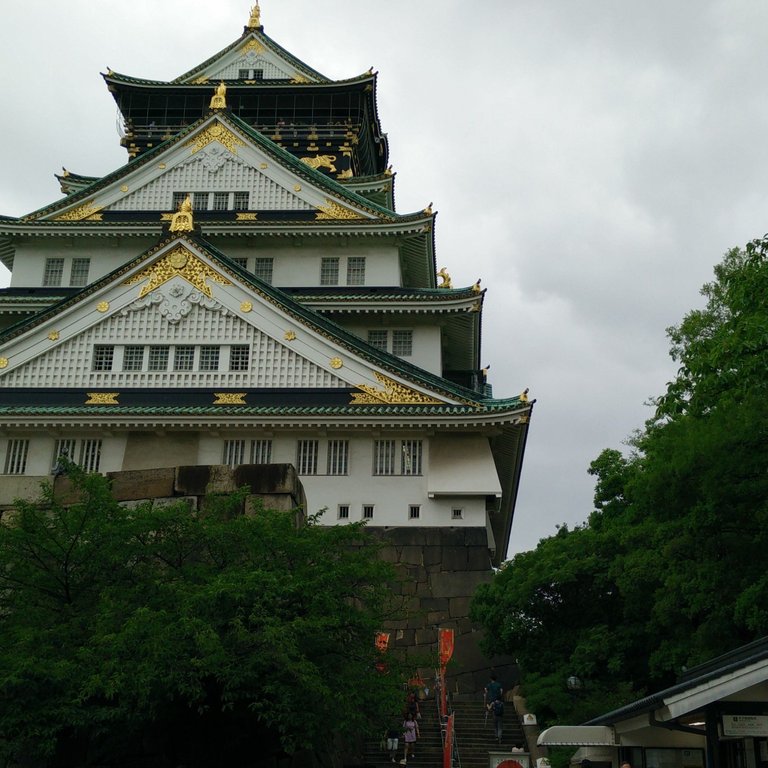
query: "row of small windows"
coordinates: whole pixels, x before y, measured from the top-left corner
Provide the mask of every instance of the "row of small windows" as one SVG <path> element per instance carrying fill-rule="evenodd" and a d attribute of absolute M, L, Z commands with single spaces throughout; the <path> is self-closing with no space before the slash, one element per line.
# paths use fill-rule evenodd
<path fill-rule="evenodd" d="M 340 267 L 340 257 L 323 257 L 321 260 L 320 271 L 320 286 L 332 286 L 339 285 Z M 346 260 L 346 285 L 352 286 L 365 284 L 366 261 L 365 257 L 348 257 Z"/>
<path fill-rule="evenodd" d="M 234 371 L 248 371 L 250 364 L 250 345 L 231 345 L 227 346 L 211 345 L 94 345 L 92 370 L 98 372 L 108 372 L 118 370 L 129 372 L 148 371 L 154 372 L 215 371 L 223 370 Z"/>
<path fill-rule="evenodd" d="M 324 442 L 324 461 L 321 465 L 321 441 L 314 439 L 298 440 L 296 454 L 296 469 L 300 475 L 323 475 L 336 476 L 349 474 L 350 455 L 349 441 L 332 439 Z M 378 476 L 414 476 L 422 474 L 423 454 L 422 440 L 375 440 L 372 473 Z M 270 463 L 272 455 L 272 440 L 250 440 L 224 440 L 222 463 L 231 467 L 246 463 L 260 464 Z"/>
<path fill-rule="evenodd" d="M 387 352 L 400 357 L 408 357 L 412 355 L 413 349 L 413 330 L 369 330 L 367 337 L 368 343 L 377 349 Z"/>
<path fill-rule="evenodd" d="M 191 198 L 193 211 L 246 211 L 249 207 L 250 196 L 248 191 L 199 191 L 194 193 L 188 192 L 174 192 L 172 199 L 173 210 L 177 210 L 187 197 Z"/>
<path fill-rule="evenodd" d="M 100 468 L 102 445 L 101 439 L 61 439 L 56 441 L 52 458 L 51 465 L 55 472 L 56 465 L 61 463 L 61 457 L 65 457 L 69 460 L 77 464 L 86 472 L 98 472 Z M 12 439 L 8 441 L 4 466 L 4 475 L 23 475 L 26 469 L 30 443 L 30 439 Z"/>
<path fill-rule="evenodd" d="M 57 287 L 63 285 L 65 269 L 65 259 L 62 257 L 46 258 L 43 277 L 43 286 L 50 287 Z M 69 273 L 69 286 L 87 286 L 90 267 L 90 258 L 72 258 Z"/>

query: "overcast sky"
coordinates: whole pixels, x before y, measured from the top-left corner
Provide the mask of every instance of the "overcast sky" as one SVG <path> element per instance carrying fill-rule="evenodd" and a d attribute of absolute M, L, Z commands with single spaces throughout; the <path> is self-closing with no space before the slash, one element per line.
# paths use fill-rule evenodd
<path fill-rule="evenodd" d="M 378 100 L 382 129 L 389 134 L 399 212 L 412 212 L 432 201 L 437 212 L 437 260 L 450 271 L 455 286 L 471 285 L 480 276 L 486 289 L 483 356 L 496 397 L 514 396 L 528 386 L 535 405 L 512 537 L 512 552 L 530 549 L 559 524 L 583 522 L 591 510 L 593 485 L 586 468 L 604 447 L 617 447 L 651 414 L 644 402 L 661 392 L 674 371 L 664 330 L 701 302 L 699 290 L 724 252 L 768 231 L 764 178 L 768 177 L 768 45 L 768 3 L 742 0 L 474 0 L 263 0 L 262 17 L 266 33 L 312 67 L 332 78 L 348 78 L 373 67 L 380 72 Z M 115 104 L 98 73 L 108 67 L 125 74 L 166 81 L 187 71 L 237 38 L 249 16 L 249 0 L 66 0 L 4 0 L 0 47 L 0 215 L 23 215 L 61 196 L 53 174 L 64 166 L 76 173 L 102 176 L 127 161 L 117 141 Z"/>

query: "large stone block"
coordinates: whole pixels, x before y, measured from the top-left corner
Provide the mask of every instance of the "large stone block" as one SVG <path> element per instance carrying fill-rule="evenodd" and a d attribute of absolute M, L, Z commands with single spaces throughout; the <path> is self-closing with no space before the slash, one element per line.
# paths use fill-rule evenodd
<path fill-rule="evenodd" d="M 466 569 L 472 571 L 483 571 L 490 572 L 492 568 L 490 553 L 487 547 L 475 546 L 467 547 L 467 560 Z"/>
<path fill-rule="evenodd" d="M 211 475 L 211 466 L 198 466 L 180 466 L 175 468 L 175 491 L 180 495 L 192 495 L 203 496 L 206 494 Z"/>
<path fill-rule="evenodd" d="M 442 549 L 443 554 L 441 562 L 442 570 L 447 571 L 467 571 L 467 548 L 463 546 L 459 547 L 455 546 L 444 546 Z"/>
<path fill-rule="evenodd" d="M 442 560 L 442 546 L 428 546 L 423 549 L 423 564 L 427 567 L 439 565 Z"/>
<path fill-rule="evenodd" d="M 422 547 L 418 546 L 403 546 L 400 552 L 400 562 L 405 564 L 418 566 L 422 566 Z"/>
<path fill-rule="evenodd" d="M 451 598 L 463 596 L 472 596 L 479 585 L 488 582 L 492 574 L 485 574 L 481 572 L 444 572 L 431 576 L 430 581 L 432 593 L 435 597 L 447 597 Z"/>
<path fill-rule="evenodd" d="M 469 614 L 469 609 L 471 602 L 471 597 L 456 597 L 449 600 L 450 608 L 449 606 L 450 616 L 458 619 L 467 617 Z"/>
<path fill-rule="evenodd" d="M 111 472 L 106 474 L 111 483 L 111 489 L 114 496 L 118 501 L 123 501 L 158 498 L 166 498 L 174 496 L 175 480 L 175 468 L 170 468 L 130 470 Z"/>

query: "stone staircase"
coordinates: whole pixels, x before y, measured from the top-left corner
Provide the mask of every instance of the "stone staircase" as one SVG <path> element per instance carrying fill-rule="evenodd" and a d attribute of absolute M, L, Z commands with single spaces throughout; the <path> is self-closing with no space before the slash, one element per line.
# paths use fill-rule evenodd
<path fill-rule="evenodd" d="M 485 719 L 482 699 L 454 701 L 456 743 L 458 747 L 461 768 L 489 768 L 489 752 L 508 750 L 520 745 L 527 751 L 526 741 L 520 721 L 511 702 L 505 704 L 504 724 L 502 741 L 499 746 L 494 736 L 492 715 Z M 410 768 L 443 768 L 442 739 L 435 700 L 420 701 L 422 717 L 420 724 L 420 738 L 416 745 L 415 755 L 407 761 Z M 364 757 L 366 768 L 393 768 L 388 754 L 381 751 L 379 739 L 366 742 Z M 400 739 L 397 758 L 397 766 L 403 757 L 404 750 L 402 738 Z M 457 761 L 454 768 L 460 768 Z"/>
<path fill-rule="evenodd" d="M 505 702 L 505 710 L 503 718 L 503 733 L 501 743 L 497 743 L 494 734 L 493 715 L 489 714 L 486 721 L 482 698 L 458 699 L 453 702 L 453 710 L 455 714 L 455 724 L 456 740 L 461 764 L 461 768 L 489 768 L 489 752 L 509 751 L 517 745 L 527 752 L 527 745 L 521 722 L 511 702 Z"/>

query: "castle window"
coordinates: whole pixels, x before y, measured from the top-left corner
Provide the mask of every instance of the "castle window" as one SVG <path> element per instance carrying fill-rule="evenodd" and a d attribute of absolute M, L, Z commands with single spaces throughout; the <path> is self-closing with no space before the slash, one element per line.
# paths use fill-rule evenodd
<path fill-rule="evenodd" d="M 70 286 L 85 286 L 88 282 L 90 263 L 90 258 L 74 258 L 72 261 L 70 276 Z"/>
<path fill-rule="evenodd" d="M 52 287 L 61 285 L 63 276 L 64 262 L 64 258 L 46 258 L 43 279 L 43 286 Z"/>
<path fill-rule="evenodd" d="M 273 277 L 273 258 L 269 257 L 260 257 L 255 258 L 254 271 L 255 276 L 267 283 L 272 283 Z"/>
<path fill-rule="evenodd" d="M 338 285 L 339 279 L 339 257 L 325 257 L 321 259 L 320 280 L 320 285 Z"/>
<path fill-rule="evenodd" d="M 349 440 L 328 440 L 327 465 L 327 475 L 344 475 L 348 474 L 348 464 L 349 444 Z"/>
<path fill-rule="evenodd" d="M 365 257 L 349 257 L 347 260 L 347 285 L 365 285 L 365 273 L 366 261 Z"/>
<path fill-rule="evenodd" d="M 29 446 L 29 439 L 12 439 L 7 442 L 7 448 L 4 469 L 4 473 L 8 475 L 20 475 L 25 473 Z"/>
<path fill-rule="evenodd" d="M 420 475 L 422 472 L 422 440 L 403 440 L 401 448 L 401 475 Z"/>
<path fill-rule="evenodd" d="M 219 346 L 211 346 L 207 345 L 201 347 L 200 354 L 200 371 L 217 371 L 219 366 L 220 348 Z"/>
<path fill-rule="evenodd" d="M 350 508 L 349 505 L 343 504 L 345 505 L 338 505 L 338 519 L 349 519 L 349 512 Z"/>
<path fill-rule="evenodd" d="M 317 475 L 318 446 L 318 440 L 299 440 L 297 447 L 297 470 L 300 475 Z"/>
<path fill-rule="evenodd" d="M 77 459 L 76 456 L 77 440 L 73 439 L 58 439 L 55 443 L 53 457 L 52 467 L 55 467 L 58 463 L 60 458 L 63 457 L 74 463 Z"/>
<path fill-rule="evenodd" d="M 191 345 L 180 345 L 175 347 L 174 352 L 174 370 L 179 371 L 188 371 L 193 370 L 195 347 Z"/>
<path fill-rule="evenodd" d="M 463 509 L 459 508 L 453 508 L 451 512 L 451 518 L 454 520 L 458 520 L 463 519 Z"/>
<path fill-rule="evenodd" d="M 168 367 L 169 353 L 169 346 L 149 346 L 149 354 L 148 371 L 166 371 Z"/>
<path fill-rule="evenodd" d="M 395 475 L 395 440 L 376 440 L 374 443 L 374 460 L 373 475 Z"/>
<path fill-rule="evenodd" d="M 413 520 L 420 518 L 420 505 L 409 505 L 408 512 L 408 519 Z"/>
<path fill-rule="evenodd" d="M 215 192 L 213 195 L 213 211 L 226 211 L 229 206 L 229 193 L 225 192 Z"/>
<path fill-rule="evenodd" d="M 384 352 L 388 351 L 388 331 L 384 330 L 373 330 L 368 332 L 368 343 L 377 349 Z"/>
<path fill-rule="evenodd" d="M 248 257 L 231 257 L 231 260 L 237 264 L 244 269 L 247 269 L 248 265 Z"/>
<path fill-rule="evenodd" d="M 271 463 L 272 445 L 272 441 L 268 439 L 251 440 L 251 455 L 250 460 L 252 464 L 267 464 Z"/>
<path fill-rule="evenodd" d="M 93 364 L 93 370 L 99 372 L 110 371 L 112 370 L 114 354 L 114 345 L 97 345 L 94 347 Z"/>
<path fill-rule="evenodd" d="M 238 79 L 242 80 L 246 80 L 251 79 L 250 74 L 251 74 L 251 70 L 247 69 L 239 69 L 238 72 Z"/>
<path fill-rule="evenodd" d="M 249 359 L 250 349 L 248 345 L 233 345 L 230 349 L 230 371 L 247 371 L 249 367 Z"/>
<path fill-rule="evenodd" d="M 243 463 L 245 451 L 245 440 L 225 440 L 224 443 L 222 463 L 231 468 L 235 468 Z"/>
<path fill-rule="evenodd" d="M 407 357 L 412 355 L 413 339 L 413 332 L 410 330 L 394 330 L 392 333 L 392 353 L 400 357 Z"/>
<path fill-rule="evenodd" d="M 139 345 L 126 345 L 123 350 L 123 371 L 142 371 L 144 354 L 144 347 Z"/>
<path fill-rule="evenodd" d="M 193 194 L 192 205 L 194 211 L 204 211 L 208 209 L 209 205 L 209 192 L 196 192 Z"/>
<path fill-rule="evenodd" d="M 248 210 L 249 204 L 249 193 L 246 191 L 239 191 L 233 193 L 233 210 L 238 211 Z"/>
<path fill-rule="evenodd" d="M 374 515 L 374 505 L 363 505 L 362 510 L 362 518 L 368 520 L 373 519 Z"/>
<path fill-rule="evenodd" d="M 100 467 L 102 443 L 101 439 L 86 439 L 82 441 L 78 463 L 85 472 L 98 472 Z"/>
<path fill-rule="evenodd" d="M 177 211 L 181 205 L 187 197 L 189 193 L 185 192 L 173 192 L 172 201 L 172 210 Z"/>

